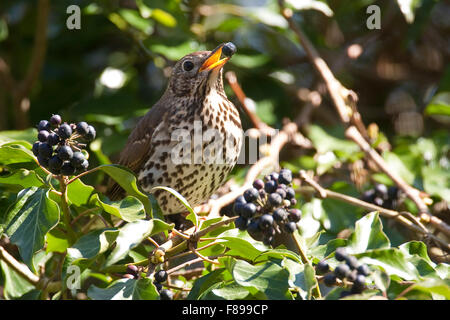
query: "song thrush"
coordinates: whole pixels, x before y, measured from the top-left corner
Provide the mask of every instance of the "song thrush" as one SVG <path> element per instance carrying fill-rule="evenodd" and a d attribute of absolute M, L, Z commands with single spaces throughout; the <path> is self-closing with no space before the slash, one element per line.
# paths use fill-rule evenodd
<path fill-rule="evenodd" d="M 201 51 L 188 54 L 175 64 L 166 91 L 160 99 L 139 122 L 128 138 L 127 143 L 120 156 L 119 164 L 126 166 L 136 173 L 140 186 L 145 192 L 154 194 L 164 214 L 175 214 L 186 210 L 179 200 L 166 191 L 161 190 L 151 191 L 154 186 L 166 186 L 174 189 L 184 196 L 193 207 L 210 197 L 223 182 L 236 163 L 240 152 L 243 134 L 239 114 L 232 102 L 228 100 L 223 87 L 222 68 L 236 50 L 233 43 L 220 44 L 214 51 Z M 124 191 L 116 183 L 110 183 L 108 195 L 111 199 L 121 198 Z"/>

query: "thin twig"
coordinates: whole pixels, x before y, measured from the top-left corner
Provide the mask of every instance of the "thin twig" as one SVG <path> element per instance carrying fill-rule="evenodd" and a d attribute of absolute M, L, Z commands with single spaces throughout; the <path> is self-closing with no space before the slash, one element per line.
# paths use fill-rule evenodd
<path fill-rule="evenodd" d="M 322 198 L 331 198 L 343 201 L 353 205 L 357 206 L 373 211 L 378 211 L 382 215 L 388 218 L 394 219 L 409 229 L 413 231 L 421 234 L 434 240 L 443 246 L 443 248 L 450 252 L 450 244 L 437 237 L 431 233 L 427 229 L 423 230 L 423 225 L 419 226 L 415 224 L 415 221 L 411 221 L 407 219 L 404 215 L 396 211 L 384 208 L 347 195 L 336 192 L 326 189 L 322 187 L 317 183 L 303 171 L 300 171 L 300 175 L 303 180 L 310 185 L 320 194 Z"/>

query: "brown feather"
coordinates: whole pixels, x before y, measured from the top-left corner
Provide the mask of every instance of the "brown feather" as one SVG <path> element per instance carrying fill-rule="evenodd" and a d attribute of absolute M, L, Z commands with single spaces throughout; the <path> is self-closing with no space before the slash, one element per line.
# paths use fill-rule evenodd
<path fill-rule="evenodd" d="M 152 143 L 152 136 L 156 127 L 158 126 L 168 110 L 165 101 L 165 93 L 161 98 L 140 120 L 130 135 L 125 146 L 120 155 L 118 164 L 127 167 L 137 174 L 142 165 L 147 161 L 149 152 L 151 151 Z M 124 197 L 124 191 L 111 177 L 108 182 L 107 196 L 112 200 L 116 200 Z"/>

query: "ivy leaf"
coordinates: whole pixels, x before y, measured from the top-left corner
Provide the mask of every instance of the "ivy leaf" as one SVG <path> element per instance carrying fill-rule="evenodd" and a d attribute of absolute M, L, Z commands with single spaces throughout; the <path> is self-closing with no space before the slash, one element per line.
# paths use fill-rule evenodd
<path fill-rule="evenodd" d="M 119 230 L 111 228 L 107 228 L 93 231 L 81 237 L 72 247 L 67 249 L 67 255 L 71 261 L 78 259 L 91 259 L 104 252 L 109 248 L 116 239 L 119 233 Z"/>
<path fill-rule="evenodd" d="M 69 202 L 75 205 L 76 206 L 82 206 L 88 204 L 89 200 L 92 195 L 95 189 L 91 186 L 85 184 L 79 179 L 77 179 L 71 183 L 67 186 L 67 195 Z"/>
<path fill-rule="evenodd" d="M 113 179 L 130 195 L 135 197 L 140 200 L 143 204 L 147 213 L 152 217 L 152 207 L 150 202 L 147 196 L 138 189 L 136 175 L 131 171 L 127 168 L 123 166 L 117 165 L 103 165 L 96 168 L 106 173 Z"/>
<path fill-rule="evenodd" d="M 112 201 L 103 196 L 99 196 L 99 194 L 95 194 L 91 201 L 108 213 L 120 218 L 125 221 L 129 222 L 139 220 L 145 218 L 145 209 L 142 203 L 136 198 L 132 196 L 128 196 L 121 200 L 117 201 Z"/>
<path fill-rule="evenodd" d="M 146 238 L 154 234 L 168 230 L 173 229 L 173 224 L 167 224 L 166 222 L 156 219 L 148 220 L 139 220 L 128 223 L 126 225 L 119 229 L 119 233 L 116 240 L 116 246 L 106 260 L 105 267 L 109 266 L 120 260 L 126 256 L 128 252 L 142 242 Z"/>
<path fill-rule="evenodd" d="M 241 260 L 237 260 L 233 265 L 232 263 L 231 273 L 236 283 L 247 288 L 253 294 L 262 293 L 270 300 L 284 300 L 289 296 L 288 291 L 289 285 L 288 281 L 290 276 L 289 272 L 278 264 L 270 261 L 263 264 L 252 265 L 245 261 Z"/>
<path fill-rule="evenodd" d="M 189 300 L 196 300 L 200 298 L 202 294 L 208 290 L 212 286 L 224 280 L 224 276 L 223 274 L 227 270 L 224 268 L 219 268 L 208 273 L 208 274 L 204 275 L 196 280 L 195 281 L 186 299 Z"/>
<path fill-rule="evenodd" d="M 60 211 L 58 204 L 49 198 L 49 190 L 33 187 L 21 191 L 18 195 L 17 200 L 7 214 L 5 232 L 10 238 L 11 242 L 18 246 L 21 256 L 25 262 L 30 266 L 32 257 L 35 252 L 43 248 L 45 235 L 58 223 Z"/>
<path fill-rule="evenodd" d="M 35 162 L 35 158 L 32 152 L 28 149 L 21 145 L 17 145 L 15 141 L 14 143 L 6 143 L 0 146 L 0 164 L 6 165 L 18 163 L 24 163 Z"/>
<path fill-rule="evenodd" d="M 25 169 L 21 169 L 5 176 L 0 176 L 0 183 L 3 184 L 15 185 L 20 187 L 20 189 L 33 187 L 41 187 L 45 184 L 40 177 L 33 171 Z"/>
<path fill-rule="evenodd" d="M 120 279 L 114 282 L 106 288 L 100 288 L 93 285 L 88 289 L 87 293 L 88 297 L 94 300 L 159 300 L 159 294 L 153 284 L 151 279 L 146 278 L 142 279 Z"/>
<path fill-rule="evenodd" d="M 236 229 L 231 229 L 224 232 L 217 237 L 221 239 L 220 244 L 230 249 L 227 254 L 235 256 L 239 256 L 245 259 L 253 260 L 259 256 L 263 252 L 267 250 L 267 249 L 262 243 L 255 240 L 249 236 L 247 232 Z"/>
<path fill-rule="evenodd" d="M 31 284 L 20 275 L 16 271 L 11 268 L 2 260 L 0 260 L 0 269 L 2 272 L 4 286 L 3 289 L 3 294 L 6 299 L 16 299 L 21 297 L 25 294 L 36 288 Z"/>
<path fill-rule="evenodd" d="M 382 224 L 378 212 L 371 212 L 356 222 L 355 226 L 355 230 L 352 234 L 348 240 L 348 247 L 352 253 L 360 253 L 369 250 L 373 249 L 390 248 L 390 243 L 389 239 L 384 233 Z"/>
<path fill-rule="evenodd" d="M 158 186 L 151 189 L 153 190 L 151 191 L 161 189 L 159 190 L 164 190 L 170 193 L 180 201 L 183 205 L 190 213 L 186 218 L 188 220 L 192 221 L 194 225 L 194 226 L 198 227 L 199 223 L 198 216 L 188 202 L 180 193 L 173 189 L 168 187 L 162 186 Z"/>

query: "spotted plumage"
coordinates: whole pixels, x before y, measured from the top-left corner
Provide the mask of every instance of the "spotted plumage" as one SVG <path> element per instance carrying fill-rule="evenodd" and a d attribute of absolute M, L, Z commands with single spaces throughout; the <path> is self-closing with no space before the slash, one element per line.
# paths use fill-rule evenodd
<path fill-rule="evenodd" d="M 240 152 L 243 134 L 238 111 L 227 98 L 223 89 L 222 68 L 229 58 L 220 59 L 223 44 L 211 52 L 207 51 L 195 52 L 184 57 L 174 65 L 167 89 L 161 98 L 140 121 L 132 132 L 120 157 L 119 163 L 128 167 L 136 173 L 140 185 L 143 191 L 154 194 L 164 214 L 172 214 L 182 212 L 185 208 L 176 198 L 166 191 L 151 189 L 156 186 L 166 186 L 174 189 L 184 196 L 193 207 L 210 197 L 224 181 L 236 163 Z M 112 200 L 124 196 L 123 190 L 116 183 L 110 183 L 108 194 Z"/>

